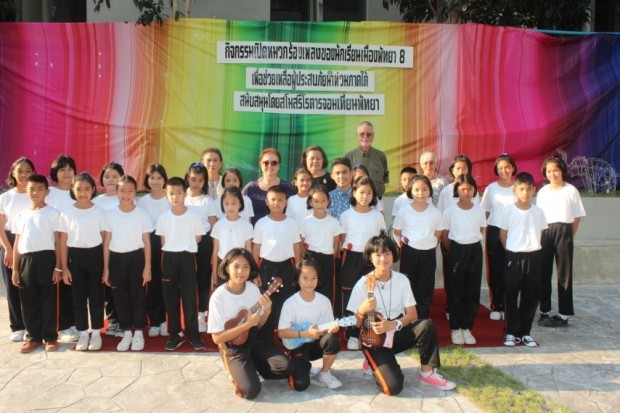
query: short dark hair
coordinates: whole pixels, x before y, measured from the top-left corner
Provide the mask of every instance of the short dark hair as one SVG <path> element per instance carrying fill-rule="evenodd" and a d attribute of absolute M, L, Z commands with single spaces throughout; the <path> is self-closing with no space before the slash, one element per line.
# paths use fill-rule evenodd
<path fill-rule="evenodd" d="M 20 163 L 27 163 L 33 171 L 33 174 L 36 174 L 36 169 L 33 162 L 27 158 L 22 156 L 13 162 L 9 171 L 6 181 L 10 188 L 13 188 L 17 186 L 17 179 L 13 176 L 13 172 L 17 167 Z"/>
<path fill-rule="evenodd" d="M 341 157 L 339 158 L 335 158 L 332 162 L 332 169 L 337 165 L 343 165 L 347 167 L 350 171 L 352 168 L 351 163 L 349 159 L 345 157 Z"/>
<path fill-rule="evenodd" d="M 546 179 L 546 168 L 549 163 L 553 163 L 557 164 L 562 173 L 562 180 L 565 180 L 567 175 L 567 165 L 565 160 L 558 156 L 553 156 L 549 157 L 544 160 L 542 165 L 541 172 L 544 178 Z"/>
<path fill-rule="evenodd" d="M 498 166 L 499 162 L 504 161 L 508 161 L 513 168 L 513 172 L 512 175 L 515 176 L 517 172 L 517 167 L 516 163 L 512 157 L 507 153 L 502 153 L 496 158 L 494 166 L 494 174 L 499 177 Z"/>
<path fill-rule="evenodd" d="M 203 194 L 208 194 L 208 173 L 206 167 L 200 162 L 193 162 L 188 168 L 184 178 L 189 187 L 189 182 L 188 180 L 191 173 L 203 174 L 204 178 L 204 182 L 200 192 Z"/>
<path fill-rule="evenodd" d="M 227 195 L 230 196 L 236 197 L 239 201 L 240 203 L 240 207 L 239 212 L 244 210 L 244 203 L 243 196 L 240 189 L 236 187 L 231 187 L 224 189 L 220 199 L 220 207 L 222 212 L 226 212 L 224 210 L 224 199 Z"/>
<path fill-rule="evenodd" d="M 137 190 L 138 186 L 137 185 L 137 181 L 132 176 L 128 175 L 123 175 L 117 182 L 116 186 L 117 190 L 121 184 L 125 183 L 129 183 L 133 184 L 135 189 Z"/>
<path fill-rule="evenodd" d="M 58 181 L 57 175 L 58 171 L 68 165 L 74 172 L 74 174 L 77 173 L 76 163 L 75 163 L 74 159 L 68 156 L 64 155 L 59 155 L 53 162 L 50 171 L 50 177 L 52 181 L 57 183 Z"/>
<path fill-rule="evenodd" d="M 412 188 L 414 183 L 420 181 L 424 182 L 428 187 L 429 189 L 429 198 L 431 198 L 433 193 L 433 190 L 432 185 L 430 180 L 427 176 L 420 174 L 416 174 L 412 179 L 407 189 L 406 194 L 409 199 L 413 199 Z"/>
<path fill-rule="evenodd" d="M 230 278 L 227 268 L 231 261 L 237 257 L 240 256 L 244 257 L 248 262 L 250 266 L 250 275 L 248 280 L 252 280 L 256 278 L 260 275 L 258 266 L 253 257 L 251 253 L 247 250 L 243 248 L 233 248 L 227 253 L 219 265 L 217 272 L 219 278 L 227 282 Z"/>
<path fill-rule="evenodd" d="M 184 191 L 186 191 L 188 187 L 188 185 L 186 181 L 182 178 L 176 176 L 168 179 L 165 184 L 165 187 L 179 186 L 183 188 Z"/>
<path fill-rule="evenodd" d="M 311 145 L 304 150 L 301 156 L 301 166 L 306 169 L 308 169 L 308 164 L 307 166 L 306 158 L 309 152 L 313 151 L 317 151 L 320 152 L 323 159 L 322 165 L 322 169 L 324 169 L 328 167 L 328 159 L 326 154 L 324 150 L 320 146 L 316 145 Z"/>
<path fill-rule="evenodd" d="M 533 176 L 529 173 L 525 172 L 522 172 L 516 175 L 514 185 L 521 184 L 525 184 L 533 187 L 535 185 Z"/>
<path fill-rule="evenodd" d="M 406 166 L 401 169 L 399 176 L 401 176 L 406 173 L 412 174 L 416 174 L 418 173 L 416 168 L 412 166 Z"/>
<path fill-rule="evenodd" d="M 112 169 L 118 172 L 121 177 L 125 174 L 123 168 L 120 163 L 119 163 L 115 161 L 111 161 L 103 166 L 103 167 L 100 174 L 100 182 L 101 186 L 104 186 L 103 179 L 106 170 L 111 169 Z"/>
<path fill-rule="evenodd" d="M 222 176 L 221 183 L 222 188 L 225 188 L 225 184 L 224 181 L 227 174 L 231 173 L 233 174 L 239 179 L 240 187 L 243 187 L 243 179 L 240 170 L 234 167 L 228 167 L 224 172 Z"/>
<path fill-rule="evenodd" d="M 304 255 L 301 261 L 296 265 L 295 272 L 292 283 L 294 288 L 299 289 L 299 279 L 301 275 L 303 267 L 310 267 L 314 268 L 317 274 L 318 281 L 317 284 L 317 289 L 321 286 L 321 282 L 322 276 L 320 267 L 318 263 L 311 253 L 307 251 Z"/>
<path fill-rule="evenodd" d="M 308 210 L 312 209 L 311 203 L 312 197 L 315 193 L 323 193 L 326 195 L 328 202 L 328 209 L 331 205 L 331 199 L 329 195 L 329 190 L 325 185 L 319 184 L 320 185 L 315 185 L 310 188 L 308 196 L 306 202 L 306 206 Z"/>
<path fill-rule="evenodd" d="M 285 197 L 286 198 L 288 194 L 286 190 L 282 185 L 278 184 L 279 185 L 274 185 L 269 188 L 266 193 L 267 195 L 270 193 L 272 193 L 283 194 Z"/>
<path fill-rule="evenodd" d="M 357 201 L 354 196 L 355 192 L 359 187 L 367 185 L 370 186 L 373 192 L 373 196 L 371 201 L 368 205 L 371 207 L 376 205 L 378 201 L 376 187 L 373 181 L 370 177 L 359 177 L 353 184 L 350 197 L 350 204 L 356 207 Z"/>
<path fill-rule="evenodd" d="M 396 263 L 399 259 L 399 254 L 398 249 L 394 241 L 390 238 L 385 230 L 381 230 L 379 234 L 370 238 L 367 242 L 364 248 L 363 257 L 363 261 L 369 265 L 373 267 L 371 257 L 372 253 L 388 251 L 392 252 L 393 258 L 393 263 Z"/>
<path fill-rule="evenodd" d="M 33 174 L 28 177 L 27 182 L 31 183 L 44 184 L 45 188 L 48 189 L 49 187 L 49 183 L 46 177 L 42 175 L 37 174 Z"/>
<path fill-rule="evenodd" d="M 163 165 L 162 165 L 158 163 L 153 163 L 155 164 L 150 164 L 147 168 L 143 183 L 143 184 L 145 188 L 150 190 L 151 189 L 149 183 L 148 185 L 148 180 L 151 175 L 156 172 L 157 173 L 161 175 L 164 180 L 164 184 L 167 181 L 168 177 L 167 178 L 167 173 Z"/>
<path fill-rule="evenodd" d="M 473 167 L 472 162 L 468 156 L 464 154 L 459 155 L 455 156 L 452 162 L 449 167 L 449 171 L 450 175 L 454 178 L 456 178 L 453 172 L 454 166 L 455 168 L 456 163 L 461 162 L 467 163 L 466 164 L 468 168 L 468 173 L 470 174 L 472 173 L 472 169 Z"/>
<path fill-rule="evenodd" d="M 95 182 L 91 175 L 86 172 L 82 172 L 82 173 L 74 175 L 71 186 L 70 191 L 70 196 L 74 201 L 76 198 L 73 187 L 78 182 L 85 182 L 89 183 L 92 187 L 93 191 L 91 195 L 91 201 L 95 197 L 97 193 L 96 186 Z"/>
<path fill-rule="evenodd" d="M 469 184 L 474 187 L 474 197 L 477 195 L 478 191 L 477 184 L 473 176 L 469 173 L 467 174 L 462 174 L 457 177 L 456 178 L 454 183 L 453 192 L 453 196 L 454 198 L 458 198 L 458 188 L 463 184 Z"/>

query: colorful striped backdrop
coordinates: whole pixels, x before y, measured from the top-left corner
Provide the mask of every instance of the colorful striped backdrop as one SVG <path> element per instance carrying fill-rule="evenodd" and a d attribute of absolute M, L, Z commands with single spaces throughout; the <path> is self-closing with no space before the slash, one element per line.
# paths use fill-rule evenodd
<path fill-rule="evenodd" d="M 355 23 L 326 23 L 257 22 L 187 19 L 147 28 L 121 23 L 85 24 L 0 24 L 0 171 L 4 177 L 13 160 L 22 155 L 32 158 L 40 172 L 47 174 L 52 160 L 62 152 L 75 157 L 79 169 L 98 174 L 102 165 L 112 159 L 123 164 L 127 172 L 141 179 L 148 163 L 163 162 L 170 175 L 181 175 L 206 146 L 216 146 L 224 153 L 225 165 L 241 167 L 245 180 L 256 178 L 258 167 L 257 156 L 264 147 L 276 146 L 283 155 L 282 177 L 288 179 L 298 165 L 301 152 L 310 144 L 322 145 L 331 160 L 357 145 L 355 131 L 359 121 L 370 120 L 376 126 L 375 146 L 387 152 L 391 175 L 389 190 L 396 192 L 400 167 L 417 163 L 421 151 L 432 150 L 439 154 L 443 175 L 452 157 L 464 152 L 474 160 L 474 173 L 482 187 L 495 179 L 492 169 L 495 157 L 505 151 L 515 156 L 520 170 L 532 172 L 539 181 L 541 160 L 562 148 L 570 159 L 579 156 L 602 158 L 620 171 L 620 37 L 597 35 L 559 40 L 530 30 L 474 25 L 446 25 L 369 22 Z M 243 112 L 234 110 L 234 91 L 246 91 L 245 67 L 338 70 L 368 70 L 376 78 L 373 93 L 385 96 L 384 115 L 340 115 Z M 353 67 L 342 65 L 297 65 L 250 63 L 217 64 L 217 43 L 223 41 L 280 42 L 404 46 L 414 47 L 412 68 Z"/>

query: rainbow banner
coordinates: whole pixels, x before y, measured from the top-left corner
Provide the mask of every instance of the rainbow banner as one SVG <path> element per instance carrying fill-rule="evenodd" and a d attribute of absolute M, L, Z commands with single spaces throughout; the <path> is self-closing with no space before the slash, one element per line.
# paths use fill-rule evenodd
<path fill-rule="evenodd" d="M 182 175 L 191 162 L 196 161 L 205 147 L 218 147 L 223 152 L 225 165 L 240 167 L 246 180 L 257 177 L 259 152 L 266 147 L 277 147 L 283 155 L 281 177 L 289 180 L 305 147 L 320 144 L 332 160 L 357 145 L 356 126 L 367 119 L 375 125 L 375 146 L 387 153 L 391 176 L 390 191 L 398 191 L 398 172 L 404 165 L 417 165 L 420 153 L 429 149 L 440 155 L 440 173 L 445 174 L 451 158 L 465 152 L 474 162 L 473 172 L 482 187 L 495 180 L 493 165 L 496 155 L 507 151 L 516 159 L 519 170 L 531 172 L 540 183 L 541 160 L 561 149 L 568 158 L 599 159 L 620 171 L 620 37 L 603 35 L 558 39 L 530 30 L 476 25 L 447 25 L 374 22 L 351 23 L 339 22 L 263 22 L 186 19 L 146 28 L 124 23 L 69 24 L 0 24 L 0 173 L 6 174 L 13 160 L 23 155 L 33 159 L 39 172 L 47 173 L 53 159 L 62 153 L 75 157 L 79 169 L 98 175 L 102 165 L 112 160 L 122 163 L 126 171 L 140 180 L 148 164 L 160 161 L 171 175 Z"/>

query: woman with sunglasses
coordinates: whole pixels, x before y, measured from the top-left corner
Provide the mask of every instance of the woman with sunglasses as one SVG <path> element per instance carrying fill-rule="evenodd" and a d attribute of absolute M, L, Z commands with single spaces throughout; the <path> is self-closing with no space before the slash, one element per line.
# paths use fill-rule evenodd
<path fill-rule="evenodd" d="M 262 174 L 258 179 L 249 182 L 244 188 L 242 192 L 245 196 L 249 197 L 252 203 L 254 212 L 254 216 L 251 221 L 253 225 L 261 218 L 269 214 L 269 210 L 265 201 L 267 192 L 269 188 L 275 185 L 280 185 L 286 190 L 287 198 L 295 194 L 295 188 L 289 183 L 279 178 L 278 173 L 280 168 L 281 156 L 277 149 L 273 148 L 266 148 L 261 153 L 259 157 L 259 162 Z"/>

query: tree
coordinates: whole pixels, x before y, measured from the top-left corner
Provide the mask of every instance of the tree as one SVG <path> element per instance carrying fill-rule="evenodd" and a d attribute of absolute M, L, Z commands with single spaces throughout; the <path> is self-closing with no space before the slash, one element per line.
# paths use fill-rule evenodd
<path fill-rule="evenodd" d="M 580 30 L 585 23 L 589 22 L 591 13 L 591 0 L 382 0 L 386 9 L 393 5 L 398 6 L 404 22 L 466 23 L 467 22 L 497 25 L 560 30 Z"/>
<path fill-rule="evenodd" d="M 0 21 L 5 22 L 12 22 L 16 21 L 17 15 L 17 9 L 15 0 L 0 0 Z"/>
<path fill-rule="evenodd" d="M 136 24 L 148 26 L 155 21 L 159 24 L 163 24 L 163 20 L 169 16 L 163 14 L 164 4 L 164 0 L 133 0 L 134 4 L 141 14 L 136 22 Z M 185 7 L 183 13 L 179 11 L 179 0 L 170 0 L 170 4 L 176 21 L 182 16 L 189 17 L 191 9 L 191 4 L 192 0 L 184 0 Z M 95 4 L 95 12 L 100 11 L 101 5 L 105 3 L 108 10 L 111 6 L 110 0 L 92 0 Z"/>

